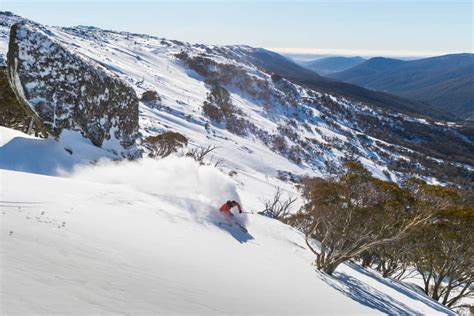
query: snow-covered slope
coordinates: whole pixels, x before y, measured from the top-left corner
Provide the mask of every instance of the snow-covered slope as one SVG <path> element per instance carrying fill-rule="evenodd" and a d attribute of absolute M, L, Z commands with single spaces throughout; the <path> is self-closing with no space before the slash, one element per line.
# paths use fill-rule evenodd
<path fill-rule="evenodd" d="M 396 181 L 414 173 L 429 181 L 446 180 L 442 171 L 432 171 L 452 164 L 430 158 L 430 154 L 436 155 L 437 151 L 429 148 L 440 145 L 455 160 L 455 151 L 468 162 L 473 159 L 470 149 L 474 144 L 469 135 L 465 135 L 452 124 L 430 121 L 397 113 L 339 95 L 325 93 L 296 84 L 271 73 L 268 69 L 265 57 L 272 61 L 280 55 L 260 49 L 243 46 L 216 46 L 196 45 L 144 35 L 109 31 L 83 26 L 68 28 L 41 26 L 49 36 L 72 52 L 99 63 L 132 86 L 139 96 L 146 91 L 156 91 L 161 99 L 159 104 L 140 103 L 139 124 L 142 138 L 169 130 L 180 132 L 189 138 L 191 146 L 213 144 L 218 146 L 214 156 L 224 159 L 224 167 L 238 172 L 258 173 L 265 176 L 275 177 L 284 172 L 299 175 L 332 175 L 338 171 L 344 158 L 357 158 L 377 177 Z M 215 122 L 203 113 L 203 105 L 215 85 L 229 92 L 231 102 L 238 114 L 221 122 Z M 0 54 L 6 50 L 9 26 L 22 18 L 3 13 L 3 22 L 0 26 Z M 462 169 L 458 164 L 452 168 Z"/>
<path fill-rule="evenodd" d="M 249 231 L 247 235 L 237 228 L 217 225 L 220 220 L 215 207 L 224 197 L 243 198 L 245 192 L 236 187 L 233 180 L 212 167 L 200 166 L 190 159 L 171 157 L 161 160 L 146 159 L 134 162 L 102 163 L 96 166 L 82 167 L 60 178 L 5 170 L 0 170 L 1 188 L 1 313 L 6 315 L 47 314 L 261 314 L 361 315 L 378 314 L 450 314 L 450 312 L 431 300 L 393 281 L 382 279 L 377 273 L 364 270 L 350 264 L 342 266 L 333 278 L 324 277 L 311 266 L 313 256 L 306 248 L 302 234 L 280 222 L 255 214 L 236 215 Z M 245 191 L 258 191 L 260 185 L 246 186 Z M 14 135 L 24 140 L 32 138 Z"/>
<path fill-rule="evenodd" d="M 0 126 L 0 169 L 18 170 L 24 172 L 43 174 L 58 174 L 62 172 L 69 171 L 77 165 L 87 165 L 102 159 L 112 160 L 116 158 L 112 153 L 92 145 L 90 141 L 82 137 L 79 133 L 65 130 L 58 141 L 51 138 L 47 139 L 43 139 L 28 135 L 21 132 Z"/>

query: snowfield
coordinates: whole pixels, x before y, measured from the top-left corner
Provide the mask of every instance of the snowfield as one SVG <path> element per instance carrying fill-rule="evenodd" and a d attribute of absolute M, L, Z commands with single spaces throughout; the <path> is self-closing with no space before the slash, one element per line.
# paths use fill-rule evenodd
<path fill-rule="evenodd" d="M 358 315 L 383 314 L 454 314 L 441 305 L 397 282 L 382 278 L 376 273 L 351 264 L 343 265 L 332 278 L 324 275 L 312 268 L 313 256 L 306 247 L 302 234 L 292 228 L 277 221 L 255 214 L 247 213 L 235 216 L 250 231 L 247 235 L 236 227 L 219 226 L 217 207 L 229 198 L 242 199 L 246 211 L 259 207 L 255 197 L 262 187 L 258 177 L 243 176 L 240 183 L 213 167 L 201 166 L 186 158 L 171 157 L 161 160 L 145 159 L 133 162 L 116 162 L 104 160 L 93 165 L 78 164 L 68 171 L 60 171 L 61 176 L 50 176 L 0 169 L 1 245 L 1 314 L 9 315 L 52 314 L 84 315 L 115 314 L 149 315 L 154 314 L 257 314 Z M 11 143 L 21 143 L 33 140 L 51 147 L 50 140 L 39 140 L 2 127 L 1 162 L 12 159 L 4 153 Z M 33 163 L 43 146 L 31 146 L 22 148 Z M 57 164 L 65 161 L 53 156 L 42 165 Z"/>

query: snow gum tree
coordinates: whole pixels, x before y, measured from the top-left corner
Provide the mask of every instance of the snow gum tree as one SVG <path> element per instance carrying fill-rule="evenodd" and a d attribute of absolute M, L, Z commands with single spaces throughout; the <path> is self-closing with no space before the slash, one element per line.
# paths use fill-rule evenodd
<path fill-rule="evenodd" d="M 175 132 L 165 132 L 159 135 L 149 136 L 144 139 L 143 144 L 149 151 L 149 156 L 155 158 L 159 157 L 163 158 L 177 151 L 181 148 L 185 147 L 188 143 L 188 139 L 183 135 L 179 133 Z"/>
<path fill-rule="evenodd" d="M 441 303 L 451 308 L 463 307 L 462 298 L 474 297 L 474 207 L 464 204 L 441 210 L 430 224 L 415 232 L 411 244 L 410 260 L 423 279 L 425 293 Z"/>
<path fill-rule="evenodd" d="M 289 223 L 299 228 L 305 233 L 307 245 L 316 256 L 315 265 L 318 269 L 331 275 L 341 263 L 382 245 L 392 243 L 400 240 L 413 230 L 426 224 L 433 215 L 433 208 L 444 204 L 433 197 L 430 201 L 428 193 L 423 193 L 429 186 L 416 185 L 411 188 L 403 188 L 394 183 L 376 179 L 360 164 L 356 162 L 347 162 L 344 166 L 348 169 L 339 179 L 310 179 L 305 181 L 304 189 L 305 207 L 298 213 L 288 219 Z M 420 196 L 426 197 L 423 203 L 417 201 L 413 193 L 416 189 Z M 313 243 L 314 240 L 320 243 Z"/>
<path fill-rule="evenodd" d="M 425 293 L 434 299 L 451 308 L 467 307 L 465 298 L 474 297 L 474 228 L 474 209 L 470 192 L 463 192 L 456 189 L 429 185 L 419 180 L 411 179 L 405 183 L 414 198 L 415 205 L 418 209 L 427 210 L 432 209 L 433 216 L 426 224 L 412 231 L 400 240 L 378 246 L 361 254 L 362 266 L 372 266 L 381 272 L 384 277 L 389 276 L 400 279 L 410 276 L 417 272 L 421 277 Z"/>
<path fill-rule="evenodd" d="M 410 238 L 411 234 L 407 234 L 409 235 L 397 241 L 380 245 L 369 251 L 365 252 L 361 255 L 362 263 L 363 267 L 371 266 L 380 272 L 383 277 L 392 277 L 400 280 L 406 277 L 409 277 L 413 275 L 409 261 L 409 257 L 411 250 Z"/>
<path fill-rule="evenodd" d="M 428 251 L 415 242 L 421 236 L 425 237 L 430 236 L 429 232 L 436 232 L 438 229 L 433 230 L 436 225 L 438 225 L 440 216 L 450 210 L 459 208 L 464 206 L 460 193 L 456 189 L 430 185 L 418 179 L 408 179 L 403 186 L 410 190 L 413 197 L 414 203 L 413 207 L 419 212 L 433 214 L 433 218 L 423 226 L 399 240 L 386 244 L 382 244 L 371 251 L 372 261 L 376 263 L 376 269 L 380 271 L 384 277 L 392 276 L 399 279 L 406 276 L 407 268 L 412 266 L 413 255 L 418 253 L 424 258 Z M 436 241 L 430 239 L 430 243 Z"/>

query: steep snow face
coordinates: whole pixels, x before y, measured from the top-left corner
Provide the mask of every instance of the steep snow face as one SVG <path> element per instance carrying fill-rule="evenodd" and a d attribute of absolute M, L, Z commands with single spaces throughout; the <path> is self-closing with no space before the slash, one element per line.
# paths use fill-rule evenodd
<path fill-rule="evenodd" d="M 451 314 L 447 309 L 395 282 L 381 279 L 378 274 L 349 265 L 343 265 L 334 278 L 326 278 L 311 267 L 313 257 L 306 247 L 303 236 L 295 230 L 277 221 L 255 214 L 234 215 L 236 219 L 247 226 L 248 234 L 235 227 L 217 224 L 221 219 L 216 207 L 227 197 L 240 198 L 234 181 L 213 168 L 199 165 L 188 159 L 171 157 L 163 160 L 142 160 L 138 162 L 101 163 L 68 173 L 67 178 L 45 176 L 2 170 L 0 174 L 3 183 L 0 209 L 1 223 L 0 227 L 2 259 L 1 313 L 11 315 L 38 313 L 43 314 L 245 314 L 273 315 L 278 314 L 366 315 L 377 314 Z M 260 190 L 259 185 L 245 187 L 250 191 Z"/>

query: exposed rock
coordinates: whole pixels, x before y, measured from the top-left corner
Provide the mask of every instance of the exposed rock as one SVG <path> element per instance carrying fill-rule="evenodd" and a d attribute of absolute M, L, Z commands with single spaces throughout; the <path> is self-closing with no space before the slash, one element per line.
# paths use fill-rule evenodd
<path fill-rule="evenodd" d="M 11 128 L 27 133 L 34 133 L 38 136 L 45 136 L 46 134 L 39 121 L 31 114 L 31 110 L 26 109 L 21 102 L 20 103 L 12 90 L 8 81 L 6 68 L 0 66 L 0 126 L 3 126 Z"/>
<path fill-rule="evenodd" d="M 133 89 L 99 64 L 66 48 L 50 35 L 50 31 L 27 22 L 20 22 L 12 26 L 10 36 L 9 49 L 7 58 L 8 74 L 11 85 L 19 100 L 37 116 L 52 135 L 59 137 L 63 129 L 78 130 L 95 145 L 118 151 L 122 149 L 115 146 L 119 143 L 124 149 L 129 149 L 133 146 L 138 135 L 138 97 Z"/>

